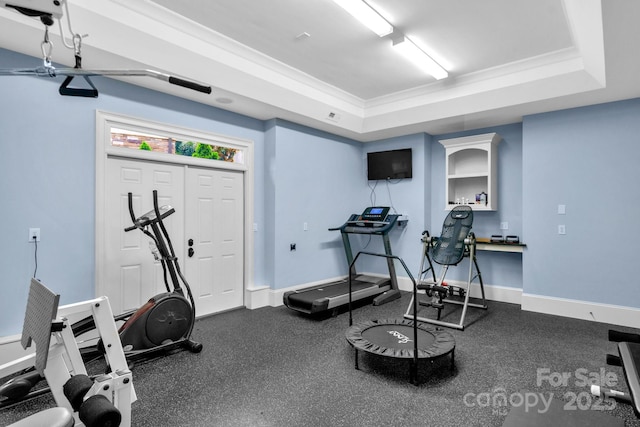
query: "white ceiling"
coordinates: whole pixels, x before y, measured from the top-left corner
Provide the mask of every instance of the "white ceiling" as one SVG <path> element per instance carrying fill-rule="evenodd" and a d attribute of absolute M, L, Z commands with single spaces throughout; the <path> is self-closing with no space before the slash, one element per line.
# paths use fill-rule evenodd
<path fill-rule="evenodd" d="M 420 72 L 391 49 L 391 36 L 379 38 L 330 0 L 108 0 L 94 1 L 68 0 L 73 30 L 88 35 L 81 44 L 84 69 L 141 68 L 158 69 L 213 86 L 213 94 L 207 95 L 148 78 L 130 77 L 123 80 L 263 120 L 281 118 L 365 142 L 419 131 L 438 134 L 517 122 L 525 115 L 640 96 L 640 60 L 633 50 L 640 40 L 640 0 L 368 0 L 398 30 L 414 40 L 450 71 L 448 78 L 438 81 Z M 0 47 L 41 58 L 43 27 L 37 20 L 3 8 L 0 12 Z M 56 44 L 52 57 L 54 62 L 73 66 L 73 53 Z"/>

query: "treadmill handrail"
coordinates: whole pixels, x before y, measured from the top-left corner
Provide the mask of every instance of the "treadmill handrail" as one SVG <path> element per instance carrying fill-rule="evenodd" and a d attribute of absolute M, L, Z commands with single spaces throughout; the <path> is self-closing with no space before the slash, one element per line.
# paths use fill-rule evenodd
<path fill-rule="evenodd" d="M 360 220 L 356 220 L 354 221 L 347 221 L 347 224 L 350 225 L 371 224 L 374 225 L 386 225 L 390 223 L 387 221 L 380 221 Z"/>

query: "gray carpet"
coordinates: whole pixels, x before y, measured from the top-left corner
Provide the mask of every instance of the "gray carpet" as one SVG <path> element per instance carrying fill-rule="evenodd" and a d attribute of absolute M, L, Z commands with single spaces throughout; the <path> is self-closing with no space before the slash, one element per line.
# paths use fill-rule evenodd
<path fill-rule="evenodd" d="M 606 341 L 609 325 L 521 311 L 518 305 L 490 302 L 489 310 L 469 309 L 465 331 L 450 330 L 456 340 L 454 372 L 449 371 L 449 358 L 421 363 L 419 367 L 420 386 L 410 385 L 407 362 L 360 353 L 360 370 L 354 370 L 354 351 L 345 338 L 349 313 L 323 319 L 311 318 L 283 307 L 233 311 L 198 320 L 193 336 L 205 345 L 201 354 L 182 352 L 135 365 L 133 371 L 138 400 L 133 406 L 133 425 L 137 427 L 152 426 L 502 426 L 510 408 L 535 399 L 554 397 L 562 401 L 568 410 L 602 412 L 624 420 L 627 426 L 640 426 L 640 422 L 629 406 L 590 397 L 586 378 L 619 382 L 614 388 L 627 390 L 621 368 L 606 366 L 604 354 L 615 352 L 615 344 Z M 402 317 L 411 297 L 404 293 L 402 299 L 377 307 L 367 305 L 354 310 L 354 321 Z M 54 403 L 50 398 L 42 397 L 0 412 L 0 425 L 6 425 Z M 447 320 L 455 320 L 459 307 L 447 306 Z"/>

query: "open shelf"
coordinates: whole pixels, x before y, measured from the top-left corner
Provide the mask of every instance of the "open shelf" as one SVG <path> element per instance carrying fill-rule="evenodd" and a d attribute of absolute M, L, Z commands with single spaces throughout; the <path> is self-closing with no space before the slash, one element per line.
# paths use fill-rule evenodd
<path fill-rule="evenodd" d="M 497 190 L 497 146 L 501 140 L 501 136 L 496 133 L 483 134 L 444 140 L 439 141 L 446 149 L 446 174 L 445 207 L 448 211 L 459 204 L 467 204 L 475 210 L 493 211 L 498 209 Z M 477 200 L 483 192 L 486 203 L 481 203 Z"/>

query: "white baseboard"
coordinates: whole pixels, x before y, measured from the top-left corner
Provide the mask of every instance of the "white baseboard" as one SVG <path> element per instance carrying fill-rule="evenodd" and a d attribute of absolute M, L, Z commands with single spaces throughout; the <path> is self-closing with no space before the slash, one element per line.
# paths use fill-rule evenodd
<path fill-rule="evenodd" d="M 271 305 L 270 304 L 270 298 L 271 290 L 267 285 L 259 287 L 255 287 L 245 290 L 245 306 L 249 309 L 255 309 Z"/>
<path fill-rule="evenodd" d="M 521 306 L 522 310 L 592 321 L 635 328 L 640 328 L 640 309 L 636 308 L 568 299 L 529 294 L 523 293 Z"/>
<path fill-rule="evenodd" d="M 249 290 L 247 290 L 246 297 L 246 307 L 252 309 L 268 306 L 276 307 L 283 305 L 283 296 L 286 292 L 298 290 L 335 281 L 344 279 L 346 277 L 338 277 L 332 279 L 309 283 L 278 289 L 271 289 L 266 286 Z M 489 300 L 518 304 L 521 304 L 522 293 L 522 289 L 491 285 L 485 285 L 485 297 Z M 401 291 L 412 291 L 412 281 L 407 277 L 398 277 L 398 286 Z M 472 287 L 471 297 L 481 297 L 480 288 L 474 283 Z M 384 275 L 369 273 L 365 273 L 369 276 L 380 277 L 385 277 Z M 453 281 L 448 281 L 455 285 L 462 285 L 462 282 L 458 283 Z"/>
<path fill-rule="evenodd" d="M 2 365 L 34 352 L 35 350 L 35 346 L 30 347 L 28 351 L 26 351 L 22 348 L 21 341 L 21 334 L 11 335 L 13 336 L 0 337 L 0 365 Z"/>
<path fill-rule="evenodd" d="M 606 323 L 614 325 L 631 327 L 640 329 L 640 309 L 636 308 L 543 296 L 524 293 L 522 289 L 503 286 L 484 284 L 486 300 L 516 304 L 521 306 L 522 310 L 598 322 Z M 283 304 L 283 294 L 287 292 L 302 289 L 331 281 L 324 281 L 304 284 L 281 289 L 260 288 L 261 295 L 260 300 L 253 308 L 268 306 L 276 307 Z M 398 288 L 403 291 L 412 291 L 412 281 L 407 277 L 398 277 Z M 475 298 L 481 297 L 480 288 L 476 281 L 471 285 L 471 296 Z M 464 284 L 464 282 L 448 280 L 450 284 L 459 286 Z M 385 276 L 370 273 L 366 275 L 383 277 Z"/>

